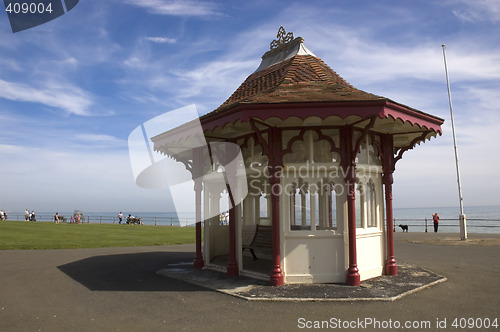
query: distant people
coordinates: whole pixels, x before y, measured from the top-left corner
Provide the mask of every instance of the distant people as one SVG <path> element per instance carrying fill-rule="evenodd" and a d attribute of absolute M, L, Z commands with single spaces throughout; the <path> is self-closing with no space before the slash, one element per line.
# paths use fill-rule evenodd
<path fill-rule="evenodd" d="M 439 218 L 438 213 L 436 213 L 433 215 L 433 219 L 434 231 L 436 233 L 438 232 Z"/>
<path fill-rule="evenodd" d="M 79 214 L 77 214 L 76 221 L 76 223 L 80 223 L 81 221 L 81 215 Z"/>
<path fill-rule="evenodd" d="M 54 222 L 57 224 L 59 224 L 59 219 L 60 221 L 59 217 L 60 218 L 58 213 L 57 211 L 54 217 Z"/>
<path fill-rule="evenodd" d="M 30 219 L 30 213 L 28 209 L 26 209 L 25 212 L 25 221 L 29 221 Z"/>
<path fill-rule="evenodd" d="M 121 224 L 123 220 L 123 215 L 121 211 L 118 215 L 119 223 L 120 224 Z"/>
<path fill-rule="evenodd" d="M 0 220 L 6 220 L 6 218 L 3 210 L 0 210 Z"/>
<path fill-rule="evenodd" d="M 33 209 L 30 215 L 30 221 L 35 221 L 36 223 L 36 216 L 34 211 Z"/>
<path fill-rule="evenodd" d="M 126 219 L 126 223 L 129 224 L 142 224 L 142 217 L 140 217 L 138 218 L 130 214 L 129 215 Z"/>

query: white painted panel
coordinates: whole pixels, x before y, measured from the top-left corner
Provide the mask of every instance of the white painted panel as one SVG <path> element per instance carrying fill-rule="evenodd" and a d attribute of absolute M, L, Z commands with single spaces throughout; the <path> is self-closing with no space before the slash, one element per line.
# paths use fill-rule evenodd
<path fill-rule="evenodd" d="M 287 237 L 285 243 L 285 249 L 284 266 L 286 281 L 291 283 L 306 282 L 345 282 L 344 253 L 343 238 L 337 237 Z"/>
<path fill-rule="evenodd" d="M 383 271 L 383 234 L 378 232 L 373 234 L 365 234 L 357 236 L 357 263 L 361 279 L 364 280 L 382 275 Z"/>

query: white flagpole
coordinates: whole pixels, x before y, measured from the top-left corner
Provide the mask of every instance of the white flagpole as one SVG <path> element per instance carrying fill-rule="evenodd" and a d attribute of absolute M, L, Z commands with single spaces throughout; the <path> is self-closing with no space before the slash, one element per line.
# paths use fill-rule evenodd
<path fill-rule="evenodd" d="M 445 71 L 447 84 L 449 104 L 450 110 L 452 131 L 454 146 L 454 150 L 456 166 L 456 170 L 458 187 L 459 200 L 460 210 L 460 214 L 459 218 L 460 222 L 460 230 L 461 240 L 466 240 L 467 238 L 466 217 L 464 213 L 463 204 L 463 200 L 461 186 L 459 165 L 458 154 L 456 140 L 454 121 L 451 95 L 447 64 L 446 57 L 446 46 L 444 43 L 442 46 L 443 52 Z"/>

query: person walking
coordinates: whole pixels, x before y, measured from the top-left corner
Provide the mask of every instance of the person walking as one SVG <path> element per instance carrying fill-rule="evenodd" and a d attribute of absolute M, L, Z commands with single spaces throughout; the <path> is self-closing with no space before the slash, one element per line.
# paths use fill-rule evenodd
<path fill-rule="evenodd" d="M 120 224 L 121 224 L 123 220 L 123 215 L 121 211 L 118 215 L 119 223 Z"/>
<path fill-rule="evenodd" d="M 25 221 L 29 221 L 30 219 L 30 213 L 28 209 L 26 209 L 25 212 Z"/>
<path fill-rule="evenodd" d="M 433 219 L 434 231 L 436 233 L 438 232 L 439 220 L 438 212 L 433 215 Z"/>

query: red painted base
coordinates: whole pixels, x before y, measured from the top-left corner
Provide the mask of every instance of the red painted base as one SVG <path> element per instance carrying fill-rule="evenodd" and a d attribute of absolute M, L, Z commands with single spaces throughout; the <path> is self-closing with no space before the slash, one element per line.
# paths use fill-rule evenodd
<path fill-rule="evenodd" d="M 274 266 L 270 277 L 270 285 L 273 286 L 282 286 L 284 283 L 284 277 L 281 268 L 278 266 Z"/>
<path fill-rule="evenodd" d="M 227 276 L 233 277 L 238 276 L 239 276 L 239 271 L 238 264 L 236 263 L 229 263 L 227 267 Z"/>
<path fill-rule="evenodd" d="M 202 269 L 204 266 L 204 262 L 203 258 L 201 254 L 196 254 L 193 265 L 195 269 Z"/>
<path fill-rule="evenodd" d="M 345 280 L 346 285 L 351 286 L 361 286 L 361 278 L 359 275 L 358 269 L 356 268 L 352 269 L 347 270 L 347 276 Z"/>
<path fill-rule="evenodd" d="M 385 275 L 391 275 L 395 276 L 398 275 L 396 262 L 394 258 L 388 258 L 385 263 L 384 270 Z"/>

